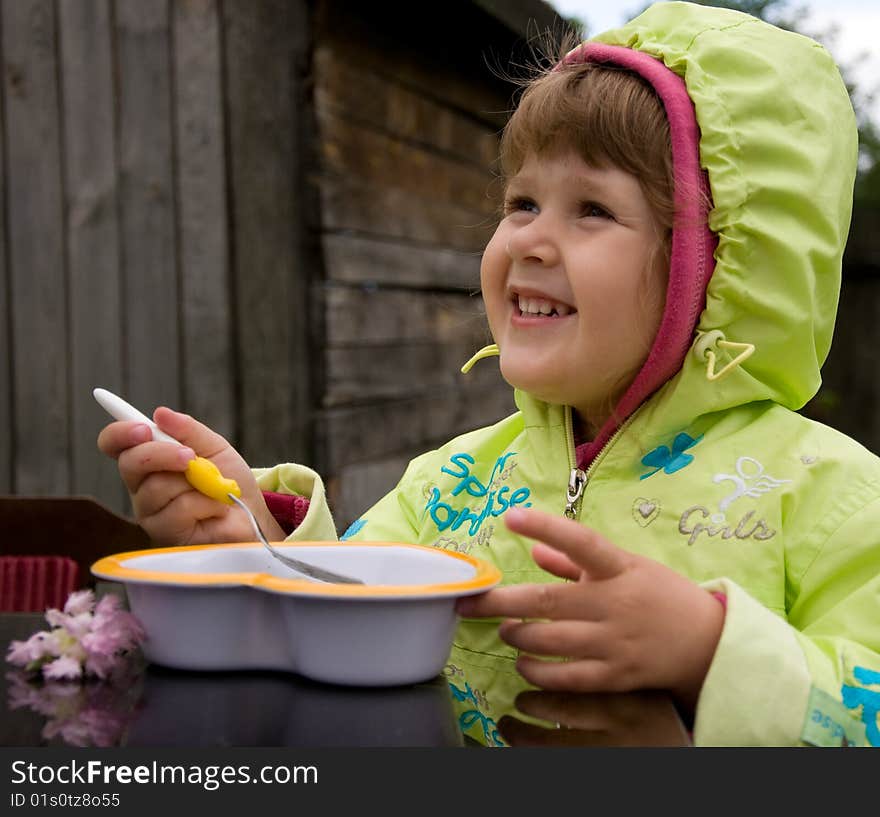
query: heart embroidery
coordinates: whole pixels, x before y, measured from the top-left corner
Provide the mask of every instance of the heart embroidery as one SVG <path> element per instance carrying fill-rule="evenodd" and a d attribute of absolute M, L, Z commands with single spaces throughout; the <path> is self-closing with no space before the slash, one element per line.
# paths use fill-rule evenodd
<path fill-rule="evenodd" d="M 660 505 L 658 500 L 639 497 L 633 502 L 632 513 L 634 519 L 640 526 L 645 527 L 651 523 L 658 515 L 660 511 Z"/>

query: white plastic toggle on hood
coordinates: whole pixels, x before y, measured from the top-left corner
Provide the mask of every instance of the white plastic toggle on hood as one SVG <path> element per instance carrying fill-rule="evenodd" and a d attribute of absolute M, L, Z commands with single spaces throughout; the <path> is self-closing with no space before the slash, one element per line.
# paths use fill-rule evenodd
<path fill-rule="evenodd" d="M 700 333 L 693 347 L 694 354 L 699 358 L 707 360 L 706 378 L 711 381 L 719 380 L 742 363 L 753 354 L 756 348 L 754 344 L 728 341 L 721 330 L 712 330 L 708 332 Z M 715 371 L 717 357 L 716 348 L 739 350 L 739 354 L 730 361 L 719 371 Z"/>

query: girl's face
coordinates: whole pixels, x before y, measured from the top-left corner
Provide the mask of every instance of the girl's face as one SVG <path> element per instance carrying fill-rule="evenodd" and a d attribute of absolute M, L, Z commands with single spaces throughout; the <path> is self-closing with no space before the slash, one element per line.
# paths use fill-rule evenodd
<path fill-rule="evenodd" d="M 615 167 L 595 168 L 571 151 L 552 158 L 531 155 L 507 186 L 503 219 L 483 253 L 481 268 L 482 292 L 493 337 L 501 349 L 501 373 L 510 384 L 550 403 L 570 405 L 595 431 L 643 364 L 660 323 L 666 287 L 667 261 L 660 250 L 660 229 L 636 177 Z"/>

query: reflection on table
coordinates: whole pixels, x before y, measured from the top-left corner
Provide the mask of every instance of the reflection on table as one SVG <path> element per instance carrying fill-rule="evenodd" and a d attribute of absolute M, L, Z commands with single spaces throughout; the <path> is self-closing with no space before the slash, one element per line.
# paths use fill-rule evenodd
<path fill-rule="evenodd" d="M 79 683 L 34 681 L 7 663 L 0 675 L 0 746 L 171 746 L 416 747 L 458 747 L 475 745 L 462 737 L 454 697 L 445 678 L 439 677 L 425 683 L 393 688 L 355 688 L 316 683 L 292 674 L 276 672 L 185 672 L 146 664 L 136 656 L 115 684 L 93 681 Z M 528 691 L 516 698 L 517 711 L 498 719 L 498 733 L 509 746 L 689 746 L 690 739 L 669 697 L 662 693 L 583 695 Z M 0 647 L 4 655 L 11 639 L 22 640 L 46 626 L 42 614 L 0 613 Z"/>
<path fill-rule="evenodd" d="M 393 688 L 359 688 L 319 684 L 291 674 L 271 672 L 186 672 L 162 668 L 133 659 L 126 674 L 113 684 L 95 681 L 81 683 L 28 681 L 22 672 L 6 664 L 0 686 L 4 711 L 0 723 L 0 746 L 72 745 L 91 746 L 407 746 L 463 746 L 463 740 L 457 726 L 446 681 L 439 677 L 425 683 Z M 24 639 L 46 625 L 38 614 L 0 613 L 0 641 L 4 656 L 10 639 Z"/>
<path fill-rule="evenodd" d="M 541 691 L 526 691 L 516 698 L 517 714 L 500 718 L 498 726 L 501 736 L 509 746 L 563 746 L 670 747 L 691 745 L 690 737 L 670 697 L 665 693 L 648 691 L 631 693 L 581 694 Z"/>

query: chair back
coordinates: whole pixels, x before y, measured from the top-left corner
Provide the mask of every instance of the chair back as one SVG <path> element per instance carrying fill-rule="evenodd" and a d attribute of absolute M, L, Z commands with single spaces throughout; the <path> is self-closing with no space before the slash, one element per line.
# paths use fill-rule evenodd
<path fill-rule="evenodd" d="M 62 556 L 0 556 L 0 612 L 40 612 L 48 608 L 62 609 L 71 592 L 80 588 L 81 576 L 79 565 L 70 557 Z"/>
<path fill-rule="evenodd" d="M 38 497 L 0 496 L 0 558 L 4 562 L 0 572 L 0 609 L 41 611 L 48 606 L 61 606 L 71 590 L 94 586 L 94 578 L 90 572 L 91 565 L 100 558 L 114 553 L 150 548 L 150 538 L 136 523 L 114 513 L 90 497 Z"/>

